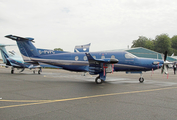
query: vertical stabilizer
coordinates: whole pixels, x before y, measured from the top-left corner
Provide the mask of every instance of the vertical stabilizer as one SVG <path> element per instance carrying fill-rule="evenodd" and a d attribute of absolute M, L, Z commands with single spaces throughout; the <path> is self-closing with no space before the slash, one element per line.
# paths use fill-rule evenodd
<path fill-rule="evenodd" d="M 89 52 L 90 45 L 91 43 L 84 45 L 79 45 L 75 46 L 74 51 L 75 52 Z"/>
<path fill-rule="evenodd" d="M 16 41 L 20 52 L 21 52 L 21 54 L 25 62 L 30 62 L 31 60 L 31 58 L 35 58 L 39 56 L 40 55 L 36 48 L 32 43 L 34 39 L 32 38 L 27 37 L 27 38 L 20 37 L 12 35 L 6 35 L 8 36 L 4 36 L 6 37 Z"/>
<path fill-rule="evenodd" d="M 6 57 L 5 59 L 4 54 L 5 52 L 8 56 L 8 54 L 5 47 L 8 46 L 13 46 L 15 45 L 10 45 L 0 44 L 1 58 L 2 56 L 3 62 L 4 63 L 6 64 L 7 62 Z"/>

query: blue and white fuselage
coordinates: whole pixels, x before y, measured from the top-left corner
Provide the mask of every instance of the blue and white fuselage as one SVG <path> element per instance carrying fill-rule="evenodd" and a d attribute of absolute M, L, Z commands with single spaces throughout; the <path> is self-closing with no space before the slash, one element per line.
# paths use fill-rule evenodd
<path fill-rule="evenodd" d="M 154 70 L 160 68 L 163 64 L 163 60 L 152 59 L 144 58 L 139 58 L 135 56 L 130 53 L 126 52 L 90 52 L 91 55 L 96 59 L 111 58 L 115 58 L 119 60 L 119 62 L 118 63 L 114 65 L 114 71 L 148 71 L 154 69 Z M 42 56 L 44 55 L 40 55 L 36 57 L 31 57 L 29 58 L 33 61 L 36 61 L 52 65 L 56 66 L 61 67 L 66 70 L 72 71 L 83 72 L 88 72 L 89 70 L 89 63 L 85 53 L 65 53 L 61 54 L 49 55 Z M 154 64 L 157 62 L 159 62 L 158 64 Z"/>
<path fill-rule="evenodd" d="M 136 72 L 149 71 L 153 69 L 154 70 L 162 67 L 164 63 L 164 61 L 163 60 L 144 58 L 139 58 L 125 51 L 119 52 L 96 52 L 82 53 L 84 52 L 76 53 L 77 52 L 71 53 L 54 54 L 46 55 L 40 55 L 35 46 L 32 44 L 33 38 L 26 38 L 10 35 L 8 35 L 4 37 L 6 37 L 16 41 L 23 58 L 25 62 L 43 63 L 59 67 L 61 67 L 66 70 L 80 72 L 88 72 L 93 75 L 100 75 L 95 79 L 96 83 L 102 83 L 97 81 L 99 80 L 104 81 L 106 80 L 106 73 L 110 73 L 114 71 Z M 143 82 L 142 77 L 139 82 Z"/>

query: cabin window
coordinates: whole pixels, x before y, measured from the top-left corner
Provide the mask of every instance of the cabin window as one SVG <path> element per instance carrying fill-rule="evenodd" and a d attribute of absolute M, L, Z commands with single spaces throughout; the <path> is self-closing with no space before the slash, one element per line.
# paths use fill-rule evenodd
<path fill-rule="evenodd" d="M 135 58 L 136 56 L 130 53 L 126 53 L 125 56 L 125 58 Z"/>
<path fill-rule="evenodd" d="M 84 58 L 85 62 L 87 60 L 87 56 L 84 56 L 83 60 Z"/>
<path fill-rule="evenodd" d="M 77 56 L 75 56 L 75 60 L 78 61 L 79 57 Z"/>

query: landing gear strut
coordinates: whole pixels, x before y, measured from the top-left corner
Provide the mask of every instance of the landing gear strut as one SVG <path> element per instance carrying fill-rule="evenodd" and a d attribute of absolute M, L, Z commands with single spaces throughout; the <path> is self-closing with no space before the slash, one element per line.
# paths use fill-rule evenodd
<path fill-rule="evenodd" d="M 139 77 L 139 82 L 142 83 L 144 82 L 144 77 L 143 79 L 142 73 L 140 79 Z"/>
<path fill-rule="evenodd" d="M 98 78 L 97 76 L 95 80 L 96 84 L 102 84 L 103 80 L 100 79 L 100 76 L 98 76 Z"/>

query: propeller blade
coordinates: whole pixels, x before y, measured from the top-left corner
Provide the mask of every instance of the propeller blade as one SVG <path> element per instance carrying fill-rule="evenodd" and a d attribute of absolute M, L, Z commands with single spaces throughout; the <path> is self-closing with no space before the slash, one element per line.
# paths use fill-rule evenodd
<path fill-rule="evenodd" d="M 167 55 L 167 51 L 165 51 L 164 57 L 164 61 L 166 61 Z"/>
<path fill-rule="evenodd" d="M 164 64 L 161 69 L 161 74 L 163 74 L 164 70 Z"/>
<path fill-rule="evenodd" d="M 166 64 L 164 64 L 168 61 L 166 61 L 167 57 L 167 51 L 165 51 L 164 58 L 164 63 L 162 67 L 161 72 L 162 73 L 168 74 L 168 70 Z"/>

